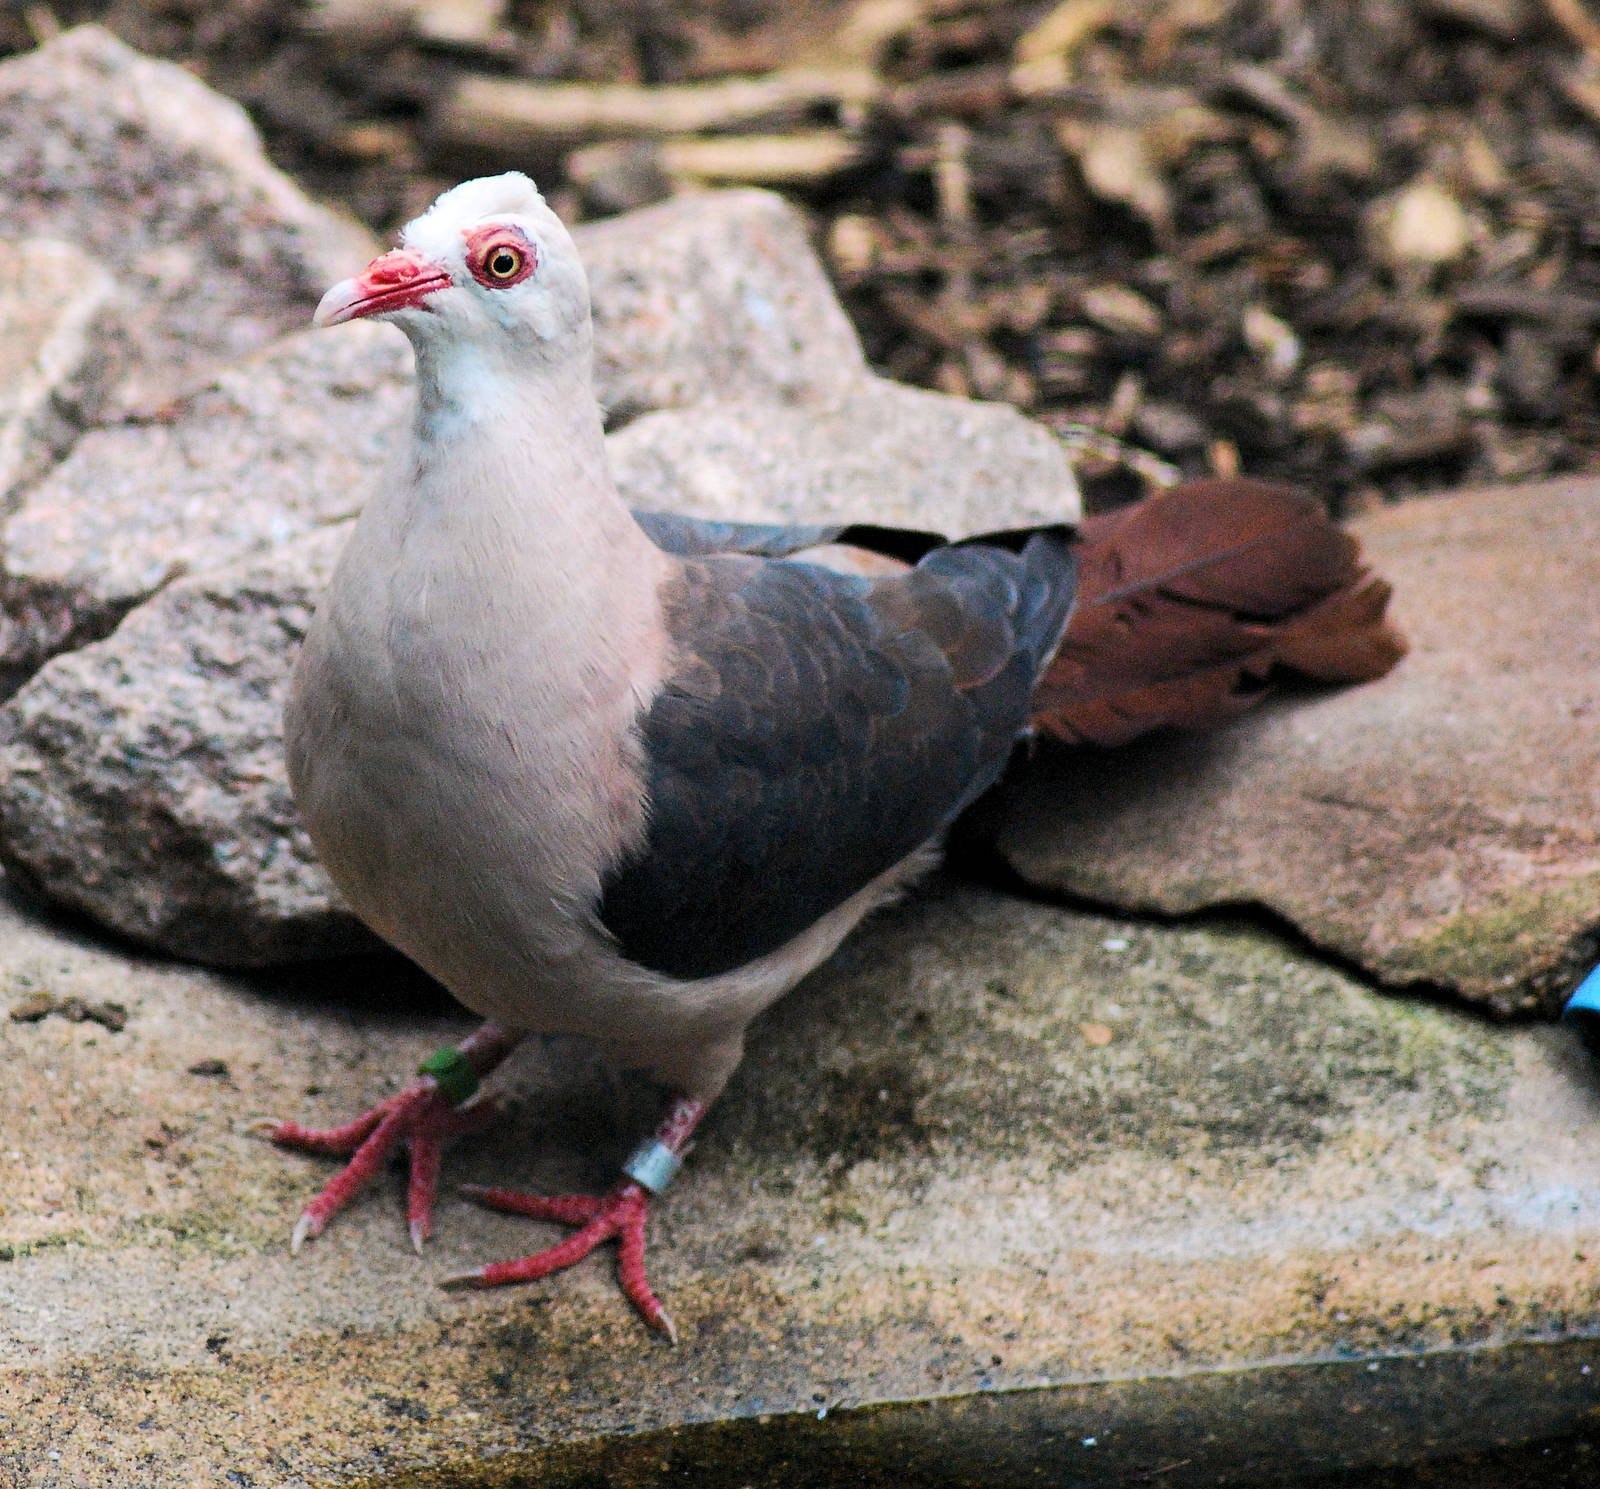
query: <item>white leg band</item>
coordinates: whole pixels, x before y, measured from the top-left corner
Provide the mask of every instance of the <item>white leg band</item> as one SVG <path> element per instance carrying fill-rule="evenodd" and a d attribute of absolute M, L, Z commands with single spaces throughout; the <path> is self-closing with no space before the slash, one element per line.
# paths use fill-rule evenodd
<path fill-rule="evenodd" d="M 622 1172 L 653 1194 L 659 1195 L 668 1187 L 682 1166 L 682 1159 L 660 1140 L 651 1137 L 635 1149 L 622 1166 Z"/>

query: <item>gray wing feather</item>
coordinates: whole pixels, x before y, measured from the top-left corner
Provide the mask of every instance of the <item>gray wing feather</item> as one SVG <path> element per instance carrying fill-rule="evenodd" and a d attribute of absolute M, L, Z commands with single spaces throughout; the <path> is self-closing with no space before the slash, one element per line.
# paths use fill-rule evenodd
<path fill-rule="evenodd" d="M 881 527 L 865 524 L 766 524 L 723 522 L 671 514 L 635 511 L 632 515 L 651 540 L 664 551 L 683 558 L 735 554 L 779 559 L 822 545 L 842 543 L 913 563 L 946 541 L 940 535 L 915 530 Z"/>
<path fill-rule="evenodd" d="M 640 723 L 650 811 L 647 841 L 605 880 L 598 917 L 632 959 L 671 976 L 702 977 L 724 972 L 777 949 L 941 831 L 998 777 L 1028 719 L 1032 688 L 1058 643 L 1073 601 L 1073 566 L 1065 534 L 1054 530 L 1016 539 L 1020 552 L 979 542 L 936 548 L 906 575 L 869 581 L 808 565 L 729 555 L 689 560 L 669 605 L 669 625 L 680 664 Z"/>

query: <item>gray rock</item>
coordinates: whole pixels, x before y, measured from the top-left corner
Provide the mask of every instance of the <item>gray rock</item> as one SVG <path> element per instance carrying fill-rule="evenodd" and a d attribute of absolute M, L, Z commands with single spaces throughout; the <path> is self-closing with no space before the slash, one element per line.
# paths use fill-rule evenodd
<path fill-rule="evenodd" d="M 1081 507 L 1071 466 L 1058 440 L 1008 406 L 956 399 L 862 376 L 826 401 L 793 406 L 748 402 L 650 414 L 610 438 L 608 451 L 619 486 L 632 506 L 727 519 L 873 522 L 922 528 L 957 536 L 1014 525 L 1077 520 Z"/>
<path fill-rule="evenodd" d="M 423 1054 L 465 1031 L 466 1016 L 408 994 L 389 960 L 242 981 L 111 951 L 24 918 L 0 895 L 0 1062 L 13 1075 L 4 1095 L 5 1206 L 0 1231 L 0 1479 L 50 1489 L 226 1482 L 229 1473 L 267 1489 L 346 1482 L 591 1484 L 597 1481 L 795 1483 L 902 1482 L 997 1486 L 1073 1481 L 1201 1488 L 1256 1480 L 1264 1462 L 1288 1480 L 1490 1446 L 1589 1435 L 1600 1387 L 1599 1313 L 1590 1258 L 1600 1253 L 1594 1082 L 1563 1030 L 1495 1028 L 1430 1006 L 1381 997 L 1254 930 L 1144 927 L 937 883 L 875 921 L 752 1032 L 749 1055 L 651 1226 L 651 1272 L 682 1332 L 677 1350 L 650 1340 L 617 1295 L 609 1254 L 524 1289 L 442 1294 L 437 1277 L 546 1244 L 556 1228 L 474 1208 L 454 1194 L 458 1180 L 528 1188 L 606 1185 L 648 1111 L 648 1097 L 558 1050 L 529 1050 L 508 1084 L 526 1104 L 501 1126 L 448 1151 L 436 1238 L 418 1259 L 405 1237 L 401 1175 L 390 1173 L 297 1259 L 284 1244 L 298 1207 L 333 1170 L 329 1161 L 275 1151 L 248 1134 L 261 1113 L 331 1123 L 389 1094 Z M 5 1016 L 38 990 L 127 1008 L 126 1028 Z"/>
<path fill-rule="evenodd" d="M 1574 479 L 1407 503 L 1356 523 L 1374 567 L 1395 583 L 1397 615 L 1414 651 L 1378 685 L 1273 705 L 1216 737 L 1160 740 L 1115 753 L 1050 753 L 1016 782 L 999 815 L 999 851 L 1029 884 L 1127 908 L 1179 914 L 1213 906 L 1262 904 L 1387 984 L 1442 987 L 1502 1014 L 1553 1012 L 1600 951 L 1600 623 L 1593 556 L 1600 544 L 1600 482 Z"/>
<path fill-rule="evenodd" d="M 267 161 L 245 112 L 176 65 L 144 59 L 99 27 L 83 25 L 29 54 L 0 63 L 0 218 L 9 236 L 62 238 L 112 271 L 123 294 L 120 309 L 139 357 L 119 398 L 123 408 L 152 410 L 209 369 L 249 354 L 287 331 L 303 326 L 326 285 L 366 260 L 373 246 L 362 230 L 315 205 Z"/>
<path fill-rule="evenodd" d="M 305 534 L 233 567 L 173 584 L 126 619 L 112 637 L 56 658 L 0 711 L 0 841 L 7 870 L 21 883 L 145 945 L 219 964 L 247 966 L 349 950 L 372 942 L 348 915 L 340 912 L 294 808 L 283 763 L 281 713 L 291 660 L 343 542 L 340 530 Z"/>
<path fill-rule="evenodd" d="M 379 480 L 390 453 L 405 436 L 411 399 L 411 354 L 402 337 L 390 327 L 359 323 L 332 333 L 304 332 L 221 374 L 210 384 L 154 421 L 124 423 L 91 432 L 33 490 L 0 532 L 0 676 L 14 687 L 52 654 L 106 635 L 129 610 L 176 577 L 216 568 L 357 512 Z"/>
<path fill-rule="evenodd" d="M 596 366 L 599 394 L 614 427 L 648 411 L 733 399 L 796 402 L 836 396 L 841 387 L 865 373 L 864 355 L 795 210 L 775 195 L 757 190 L 739 190 L 688 196 L 578 229 L 575 236 L 589 273 L 596 326 Z"/>
<path fill-rule="evenodd" d="M 40 475 L 67 450 L 103 404 L 125 360 L 117 325 L 117 285 L 104 268 L 69 244 L 40 238 L 0 244 L 0 363 L 7 371 L 0 385 L 0 512 L 10 508 L 20 487 Z"/>

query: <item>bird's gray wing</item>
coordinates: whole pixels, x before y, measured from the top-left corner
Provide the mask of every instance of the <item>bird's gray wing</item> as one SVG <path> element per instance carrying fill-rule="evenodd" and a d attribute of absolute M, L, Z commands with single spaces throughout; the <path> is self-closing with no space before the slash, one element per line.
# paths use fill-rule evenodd
<path fill-rule="evenodd" d="M 941 535 L 915 530 L 860 524 L 774 524 L 725 522 L 664 513 L 634 511 L 633 516 L 649 538 L 662 550 L 684 559 L 729 553 L 769 558 L 784 558 L 825 545 L 842 544 L 913 564 L 946 541 Z"/>
<path fill-rule="evenodd" d="M 976 542 L 935 548 L 913 571 L 872 581 L 809 565 L 726 555 L 688 560 L 669 600 L 668 621 L 678 665 L 639 725 L 650 809 L 646 842 L 605 879 L 598 916 L 631 960 L 684 979 L 720 974 L 775 950 L 935 836 L 997 779 L 1027 722 L 1033 686 L 1059 642 L 1071 607 L 1074 569 L 1065 529 L 1010 536 L 1011 548 Z"/>

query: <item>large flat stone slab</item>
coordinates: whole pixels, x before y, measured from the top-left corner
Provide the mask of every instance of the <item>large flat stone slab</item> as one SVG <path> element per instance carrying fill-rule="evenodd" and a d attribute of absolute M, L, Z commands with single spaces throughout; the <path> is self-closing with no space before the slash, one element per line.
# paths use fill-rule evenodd
<path fill-rule="evenodd" d="M 1396 616 L 1414 649 L 1394 672 L 1376 684 L 1325 696 L 1276 702 L 1216 737 L 1154 740 L 1117 753 L 1046 752 L 1019 778 L 998 815 L 999 852 L 1025 880 L 1040 887 L 1123 908 L 1178 913 L 1237 904 L 1265 905 L 1315 941 L 1391 985 L 1440 987 L 1501 1013 L 1553 1012 L 1600 953 L 1600 609 L 1596 599 L 1600 482 L 1574 479 L 1406 503 L 1355 524 L 1374 568 L 1394 582 Z"/>
<path fill-rule="evenodd" d="M 1575 1432 L 1600 1403 L 1600 1291 L 1584 1258 L 1600 1249 L 1600 1185 L 1592 1159 L 1600 1089 L 1565 1030 L 1493 1028 L 1444 1009 L 1381 997 L 1254 930 L 1145 927 L 938 883 L 875 922 L 753 1031 L 750 1054 L 655 1224 L 654 1275 L 684 1335 L 676 1351 L 645 1335 L 617 1298 L 604 1261 L 512 1293 L 446 1295 L 433 1278 L 543 1241 L 547 1229 L 446 1198 L 427 1258 L 410 1254 L 394 1175 L 295 1260 L 284 1243 L 295 1212 L 328 1166 L 266 1147 L 247 1130 L 262 1112 L 332 1120 L 388 1092 L 422 1054 L 468 1026 L 390 961 L 355 962 L 282 982 L 251 982 L 133 959 L 31 921 L 0 901 L 0 1006 L 51 993 L 125 1005 L 122 1032 L 59 1017 L 0 1023 L 5 1139 L 10 1175 L 0 1202 L 0 1476 L 40 1489 L 227 1480 L 267 1485 L 587 1483 L 610 1468 L 646 1485 L 737 1462 L 754 1482 L 835 1483 L 866 1467 L 943 1469 L 950 1482 L 1009 1484 L 1120 1469 L 1196 1486 L 1265 1459 L 1288 1475 Z M 448 1156 L 446 1181 L 602 1184 L 648 1112 L 647 1095 L 557 1048 L 518 1063 L 519 1115 Z"/>
<path fill-rule="evenodd" d="M 325 287 L 371 255 L 372 241 L 358 226 L 313 203 L 267 160 L 245 111 L 177 66 L 140 56 L 98 26 L 81 26 L 27 55 L 0 62 L 0 219 L 6 236 L 65 239 L 113 271 L 121 291 L 119 315 L 138 353 L 116 401 L 124 409 L 149 411 L 216 366 L 249 354 L 306 321 Z"/>

